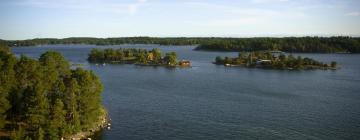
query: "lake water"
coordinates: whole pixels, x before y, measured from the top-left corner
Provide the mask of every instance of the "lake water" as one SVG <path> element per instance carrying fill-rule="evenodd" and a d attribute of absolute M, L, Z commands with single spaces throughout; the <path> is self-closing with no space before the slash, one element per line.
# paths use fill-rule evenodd
<path fill-rule="evenodd" d="M 12 48 L 13 52 L 18 55 L 22 54 L 36 58 L 42 53 L 49 50 L 59 51 L 70 61 L 74 63 L 82 63 L 86 69 L 91 69 L 99 75 L 104 85 L 103 102 L 109 112 L 112 122 L 112 130 L 104 130 L 95 136 L 94 139 L 111 140 L 134 140 L 153 139 L 157 140 L 194 139 L 198 140 L 239 139 L 302 139 L 327 140 L 350 139 L 360 139 L 360 55 L 350 54 L 295 54 L 313 58 L 324 62 L 337 61 L 341 69 L 334 71 L 330 70 L 288 71 L 239 68 L 218 66 L 211 63 L 216 56 L 236 56 L 238 53 L 192 51 L 194 46 L 127 45 L 113 46 L 69 45 L 48 45 L 50 46 Z M 163 52 L 176 51 L 180 59 L 188 59 L 192 61 L 193 68 L 180 68 L 172 69 L 161 67 L 144 67 L 132 65 L 115 65 L 97 66 L 86 62 L 87 55 L 91 48 L 102 48 L 160 48 Z"/>

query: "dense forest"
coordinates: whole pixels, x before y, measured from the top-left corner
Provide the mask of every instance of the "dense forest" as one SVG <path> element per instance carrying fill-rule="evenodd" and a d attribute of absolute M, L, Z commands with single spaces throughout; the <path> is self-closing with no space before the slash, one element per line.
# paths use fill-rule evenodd
<path fill-rule="evenodd" d="M 273 38 L 267 37 L 245 38 L 166 38 L 144 37 L 135 37 L 113 38 L 72 38 L 56 39 L 48 38 L 25 40 L 5 41 L 10 46 L 32 46 L 50 44 L 80 44 L 103 45 L 135 44 L 149 44 L 172 45 L 199 45 L 196 50 L 225 51 L 244 51 L 275 50 L 287 52 L 323 53 L 360 53 L 360 37 L 344 37 L 340 36 L 338 37 L 295 37 Z"/>
<path fill-rule="evenodd" d="M 329 64 L 323 63 L 307 57 L 303 58 L 301 56 L 295 57 L 292 55 L 284 55 L 286 54 L 275 52 L 277 53 L 267 51 L 265 52 L 261 52 L 239 53 L 238 57 L 233 58 L 227 57 L 223 58 L 219 56 L 215 58 L 215 64 L 229 66 L 236 66 L 253 67 L 271 69 L 288 69 L 292 70 L 309 69 L 335 69 L 337 68 L 337 64 L 334 60 Z"/>
<path fill-rule="evenodd" d="M 42 54 L 38 60 L 33 59 L 25 56 L 15 57 L 3 42 L 0 47 L 0 139 L 29 140 L 61 139 L 63 137 L 68 137 L 76 133 L 88 131 L 93 129 L 99 127 L 99 123 L 104 121 L 104 117 L 106 113 L 102 105 L 100 93 L 101 94 L 103 87 L 98 77 L 93 72 L 79 68 L 75 69 L 70 69 L 69 63 L 60 53 L 50 51 Z"/>
<path fill-rule="evenodd" d="M 91 62 L 96 63 L 121 63 L 136 64 L 140 65 L 159 66 L 173 66 L 182 65 L 182 63 L 177 61 L 177 54 L 174 52 L 170 52 L 163 55 L 162 54 L 160 50 L 160 49 L 155 48 L 151 50 L 141 49 L 123 49 L 125 48 L 114 49 L 110 48 L 106 49 L 99 49 L 93 48 L 95 49 L 92 49 L 88 56 L 88 60 Z"/>
<path fill-rule="evenodd" d="M 332 37 L 328 38 L 322 37 L 301 37 L 297 38 L 293 37 L 286 38 L 253 38 L 231 39 L 219 39 L 207 42 L 199 45 L 196 49 L 199 50 L 222 51 L 245 51 L 249 52 L 254 51 L 266 51 L 264 50 L 273 51 L 296 52 L 307 53 L 360 53 L 360 38 L 342 37 Z"/>
<path fill-rule="evenodd" d="M 142 37 L 135 37 L 113 38 L 99 38 L 79 37 L 74 37 L 70 38 L 59 39 L 49 38 L 44 38 L 27 40 L 23 40 L 7 41 L 7 43 L 11 46 L 34 46 L 38 45 L 55 44 L 81 44 L 100 45 L 110 45 L 131 44 L 150 44 L 171 45 L 195 45 L 205 41 L 210 40 L 210 38 L 164 38 Z"/>

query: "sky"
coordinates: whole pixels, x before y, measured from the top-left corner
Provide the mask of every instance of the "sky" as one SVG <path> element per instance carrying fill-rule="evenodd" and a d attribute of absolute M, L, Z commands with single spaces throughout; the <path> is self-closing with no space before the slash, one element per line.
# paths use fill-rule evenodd
<path fill-rule="evenodd" d="M 360 36 L 360 0 L 0 0 L 0 39 L 13 40 L 40 38 L 92 37 L 106 38 L 109 37 L 127 37 L 140 36 L 163 37 L 258 37 L 262 36 L 271 37 L 296 36 Z"/>

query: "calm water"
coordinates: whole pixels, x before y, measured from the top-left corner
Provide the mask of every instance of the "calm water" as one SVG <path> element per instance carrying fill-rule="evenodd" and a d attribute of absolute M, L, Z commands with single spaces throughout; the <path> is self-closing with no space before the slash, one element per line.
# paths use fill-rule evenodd
<path fill-rule="evenodd" d="M 131 140 L 153 139 L 158 140 L 181 139 L 275 139 L 320 139 L 324 140 L 351 139 L 360 139 L 360 55 L 346 54 L 296 54 L 314 58 L 324 62 L 337 61 L 342 69 L 335 71 L 324 71 L 320 70 L 306 71 L 285 71 L 238 68 L 230 68 L 214 65 L 210 63 L 217 56 L 236 56 L 238 53 L 208 52 L 192 51 L 193 46 L 128 45 L 116 46 L 101 46 L 79 45 L 72 46 L 54 45 L 48 46 L 25 48 L 13 48 L 13 52 L 18 55 L 22 54 L 37 58 L 42 53 L 48 50 L 60 51 L 67 59 L 74 63 L 83 63 L 87 69 L 93 70 L 100 76 L 105 88 L 103 94 L 103 102 L 109 111 L 112 122 L 112 130 L 105 130 L 96 136 L 95 139 L 110 140 L 116 139 Z M 176 51 L 179 57 L 191 60 L 193 64 L 193 68 L 183 68 L 169 69 L 161 67 L 145 67 L 130 65 L 115 65 L 97 66 L 86 62 L 88 52 L 94 47 L 103 48 L 108 47 L 117 48 L 121 47 L 150 48 L 157 47 L 166 52 L 171 51 Z"/>

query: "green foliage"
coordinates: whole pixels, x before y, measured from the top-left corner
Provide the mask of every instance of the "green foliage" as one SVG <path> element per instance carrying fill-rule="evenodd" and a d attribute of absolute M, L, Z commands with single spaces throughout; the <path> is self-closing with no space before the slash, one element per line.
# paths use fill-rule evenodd
<path fill-rule="evenodd" d="M 274 38 L 265 37 L 253 38 L 166 38 L 144 37 L 135 37 L 113 38 L 76 38 L 54 39 L 49 38 L 26 40 L 7 41 L 4 43 L 14 46 L 32 46 L 48 44 L 81 44 L 104 45 L 134 44 L 149 44 L 172 45 L 199 45 L 198 50 L 230 51 L 245 51 L 274 50 L 278 50 L 288 52 L 309 52 L 326 53 L 343 52 L 360 53 L 360 38 L 354 37 L 339 36 L 337 37 L 296 37 Z M 100 58 L 102 54 L 100 52 L 97 58 Z"/>
<path fill-rule="evenodd" d="M 83 130 L 87 130 L 91 129 L 98 124 L 99 120 L 103 116 L 101 100 L 102 85 L 99 79 L 93 72 L 81 69 L 71 70 L 69 63 L 59 52 L 46 52 L 37 60 L 22 56 L 17 59 L 8 49 L 0 48 L 0 55 L 0 115 L 1 129 L 7 121 L 9 123 L 5 129 L 14 130 L 11 135 L 11 139 L 34 139 L 38 140 L 51 139 L 59 139 Z"/>
<path fill-rule="evenodd" d="M 155 62 L 153 63 L 159 64 L 157 63 L 161 63 L 161 59 L 162 59 L 161 55 L 161 51 L 159 49 L 155 48 L 153 49 L 149 52 L 153 54 L 153 60 L 151 60 Z"/>
<path fill-rule="evenodd" d="M 18 128 L 20 129 L 16 130 L 15 129 L 11 132 L 10 139 L 13 140 L 23 140 L 25 136 L 25 130 L 21 127 Z"/>
<path fill-rule="evenodd" d="M 40 62 L 46 69 L 53 68 L 57 70 L 52 71 L 56 74 L 55 77 L 61 77 L 61 78 L 65 77 L 70 74 L 70 70 L 69 68 L 70 64 L 69 63 L 59 52 L 49 51 L 41 55 L 39 59 Z"/>
<path fill-rule="evenodd" d="M 79 89 L 81 94 L 77 102 L 78 102 L 79 114 L 82 129 L 87 130 L 93 127 L 94 127 L 95 124 L 91 122 L 95 122 L 98 120 L 98 116 L 102 116 L 101 111 L 101 102 L 100 93 L 102 92 L 103 88 L 98 77 L 92 72 L 81 69 L 77 69 L 72 71 L 72 75 L 76 80 L 79 86 Z"/>
<path fill-rule="evenodd" d="M 9 93 L 13 88 L 15 84 L 15 74 L 14 67 L 17 61 L 16 60 L 15 56 L 13 56 L 10 52 L 9 48 L 5 46 L 0 46 L 0 129 L 4 127 L 6 118 L 7 117 L 6 112 L 11 106 L 8 99 Z"/>
<path fill-rule="evenodd" d="M 104 50 L 93 48 L 95 49 L 92 49 L 88 56 L 88 61 L 93 62 L 101 62 L 99 63 L 106 62 L 117 62 L 134 61 L 138 56 L 139 58 L 140 54 L 146 52 L 146 50 L 142 49 L 123 49 L 121 48 L 116 50 L 111 48 L 107 49 L 102 49 Z"/>
<path fill-rule="evenodd" d="M 92 49 L 88 56 L 88 60 L 91 62 L 97 62 L 101 63 L 105 62 L 112 63 L 124 63 L 148 65 L 160 65 L 175 66 L 178 64 L 177 61 L 177 56 L 175 52 L 171 52 L 166 54 L 163 58 L 160 49 L 155 48 L 149 51 L 145 49 L 125 49 L 121 48 L 119 49 L 102 49 L 104 50 L 96 49 Z"/>
<path fill-rule="evenodd" d="M 26 136 L 25 140 L 33 140 L 28 136 Z"/>
<path fill-rule="evenodd" d="M 55 104 L 52 109 L 52 111 L 50 115 L 50 119 L 48 131 L 50 140 L 51 139 L 59 139 L 61 138 L 58 136 L 63 136 L 64 132 L 65 120 L 65 115 L 66 111 L 64 110 L 64 106 L 63 102 L 59 99 L 58 98 L 55 102 Z"/>
<path fill-rule="evenodd" d="M 145 51 L 140 51 L 139 53 L 138 60 L 140 63 L 147 64 L 147 55 Z"/>
<path fill-rule="evenodd" d="M 172 53 L 166 53 L 166 56 L 164 58 L 165 63 L 168 65 L 172 66 L 176 66 L 177 64 L 177 56 L 175 52 L 170 52 Z"/>
<path fill-rule="evenodd" d="M 274 51 L 295 52 L 304 52 L 309 53 L 313 52 L 320 53 L 330 53 L 343 52 L 360 53 L 360 38 L 344 37 L 297 37 L 299 38 L 293 37 L 286 37 L 284 38 L 216 38 L 202 43 L 195 49 L 198 50 L 227 51 L 245 51 L 249 52 L 254 51 L 263 51 L 270 50 Z"/>
<path fill-rule="evenodd" d="M 38 61 L 28 58 L 22 55 L 15 68 L 16 73 L 17 83 L 18 87 L 16 89 L 16 93 L 22 94 L 24 96 L 20 97 L 19 102 L 14 102 L 12 107 L 20 107 L 15 109 L 21 112 L 16 112 L 14 113 L 23 113 L 19 115 L 24 115 L 26 122 L 30 127 L 26 129 L 33 131 L 36 130 L 41 126 L 45 124 L 46 118 L 48 114 L 48 110 L 49 106 L 48 100 L 46 96 L 46 91 L 43 80 L 45 78 L 41 70 L 41 67 Z"/>
<path fill-rule="evenodd" d="M 89 61 L 94 61 L 92 62 L 97 61 L 103 61 L 104 59 L 104 55 L 103 51 L 101 51 L 98 49 L 92 49 L 88 58 Z"/>
<path fill-rule="evenodd" d="M 65 92 L 64 100 L 64 107 L 66 111 L 66 117 L 67 123 L 64 131 L 65 135 L 67 135 L 71 134 L 80 130 L 80 120 L 78 111 L 78 95 L 80 95 L 80 88 L 75 78 L 70 78 L 72 79 L 67 79 L 67 81 L 65 83 L 67 88 Z"/>
<path fill-rule="evenodd" d="M 303 58 L 299 56 L 295 58 L 292 54 L 288 55 L 274 53 L 268 52 L 252 52 L 250 53 L 243 53 L 238 55 L 238 57 L 233 58 L 225 57 L 224 59 L 220 57 L 219 56 L 215 58 L 215 64 L 223 65 L 227 65 L 251 67 L 257 67 L 273 69 L 328 69 L 330 65 L 319 62 L 310 58 Z M 336 62 L 332 62 L 331 67 L 336 66 Z"/>
<path fill-rule="evenodd" d="M 0 42 L 0 52 L 3 52 L 10 53 L 10 48 L 5 44 L 7 43 Z"/>
<path fill-rule="evenodd" d="M 44 140 L 45 136 L 43 135 L 45 134 L 44 130 L 40 127 L 39 127 L 36 132 L 35 137 L 36 140 Z"/>
<path fill-rule="evenodd" d="M 333 61 L 332 61 L 330 65 L 331 65 L 332 68 L 336 68 L 337 66 L 337 62 Z"/>

